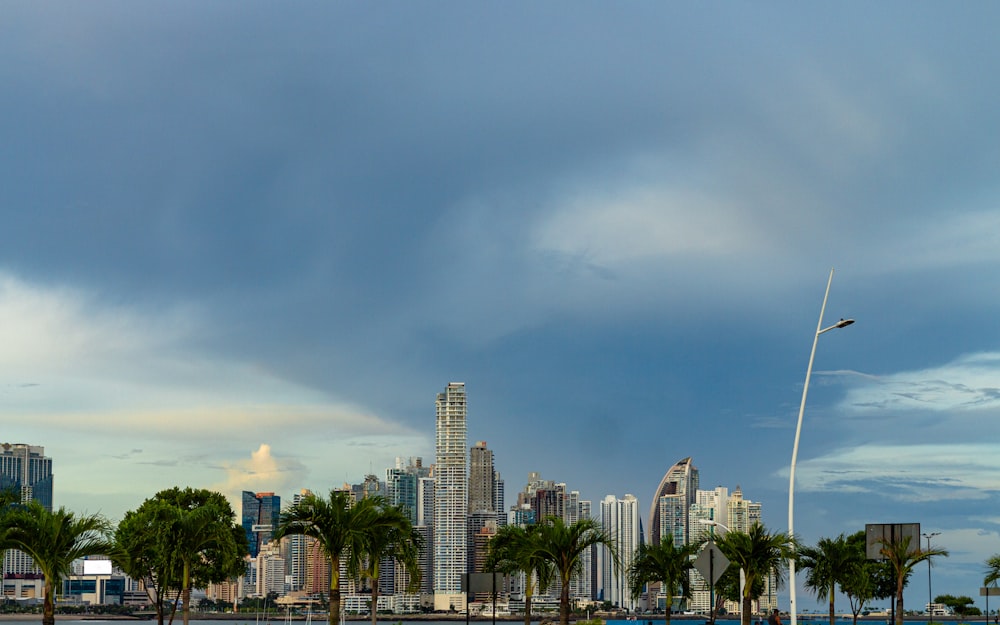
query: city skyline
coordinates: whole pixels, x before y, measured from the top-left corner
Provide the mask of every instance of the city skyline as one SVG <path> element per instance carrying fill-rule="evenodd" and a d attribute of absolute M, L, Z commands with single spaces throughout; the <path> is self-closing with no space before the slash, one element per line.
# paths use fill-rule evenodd
<path fill-rule="evenodd" d="M 0 409 L 6 441 L 42 445 L 54 460 L 53 504 L 117 518 L 160 490 L 177 485 L 212 488 L 237 501 L 241 493 L 322 491 L 393 465 L 395 457 L 435 458 L 433 399 L 449 380 L 468 384 L 468 443 L 487 440 L 511 501 L 530 472 L 566 482 L 596 508 L 605 496 L 635 494 L 645 518 L 663 472 L 684 457 L 694 458 L 703 490 L 724 486 L 760 503 L 767 528 L 786 529 L 789 468 L 805 374 L 829 271 L 835 269 L 823 323 L 851 317 L 858 323 L 818 337 L 795 474 L 795 530 L 806 543 L 880 523 L 916 523 L 952 554 L 932 568 L 934 592 L 978 597 L 985 559 L 1000 551 L 1000 288 L 1000 166 L 995 3 L 920 5 L 894 0 L 876 5 L 543 3 L 398 5 L 304 2 L 291 9 L 253 0 L 238 5 L 110 0 L 97 4 L 14 3 L 0 21 L 0 133 Z M 923 606 L 928 589 L 914 576 L 905 603 Z M 815 607 L 799 576 L 798 606 Z"/>

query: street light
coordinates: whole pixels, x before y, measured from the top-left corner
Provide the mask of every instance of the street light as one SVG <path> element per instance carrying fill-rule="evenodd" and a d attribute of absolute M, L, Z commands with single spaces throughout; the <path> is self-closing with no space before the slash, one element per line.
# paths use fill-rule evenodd
<path fill-rule="evenodd" d="M 831 268 L 809 360 L 805 380 L 797 423 L 790 468 L 788 511 L 788 532 L 790 537 L 794 538 L 794 492 L 795 470 L 804 410 L 816 348 L 819 336 L 831 330 L 845 327 L 854 323 L 854 319 L 845 319 L 841 318 L 839 322 L 825 328 L 822 327 L 825 309 L 834 272 Z M 789 561 L 790 601 L 790 625 L 797 625 L 796 584 L 795 560 L 793 556 Z"/>
<path fill-rule="evenodd" d="M 931 561 L 928 557 L 928 593 L 929 598 L 928 605 L 928 623 L 931 624 L 933 613 L 932 603 L 933 604 L 931 585 Z M 931 538 L 940 534 L 940 532 L 933 532 L 929 533 L 924 533 L 921 535 L 927 539 L 927 550 L 930 551 L 931 547 Z"/>

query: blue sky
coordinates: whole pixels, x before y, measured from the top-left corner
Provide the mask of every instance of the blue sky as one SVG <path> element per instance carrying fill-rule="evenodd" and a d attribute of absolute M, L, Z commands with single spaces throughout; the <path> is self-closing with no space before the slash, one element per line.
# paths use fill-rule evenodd
<path fill-rule="evenodd" d="M 398 456 L 433 456 L 434 396 L 450 381 L 464 381 L 469 394 L 469 439 L 488 441 L 512 496 L 536 470 L 593 500 L 632 492 L 645 510 L 662 473 L 677 460 L 692 455 L 706 489 L 722 484 L 764 504 L 767 526 L 786 528 L 788 465 L 807 360 L 829 271 L 836 267 L 825 322 L 851 316 L 858 324 L 820 337 L 799 455 L 795 530 L 807 543 L 881 522 L 917 522 L 953 555 L 934 567 L 934 592 L 977 596 L 985 558 L 1000 551 L 1000 296 L 1000 153 L 998 5 L 987 3 L 692 4 L 670 3 L 197 3 L 64 3 L 8 4 L 0 28 L 0 408 L 7 441 L 43 445 L 55 462 L 57 505 L 117 517 L 160 489 L 175 485 L 276 491 L 321 490 L 383 471 Z M 923 606 L 928 589 L 922 571 L 907 593 L 908 606 Z M 799 609 L 823 607 L 802 596 Z"/>

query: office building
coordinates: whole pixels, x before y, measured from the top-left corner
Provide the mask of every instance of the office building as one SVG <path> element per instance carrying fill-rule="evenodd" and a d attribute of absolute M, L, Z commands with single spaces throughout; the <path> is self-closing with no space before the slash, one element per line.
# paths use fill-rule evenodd
<path fill-rule="evenodd" d="M 436 401 L 436 460 L 434 468 L 435 487 L 433 528 L 434 542 L 433 560 L 434 574 L 434 610 L 461 610 L 466 608 L 465 596 L 462 591 L 462 578 L 467 569 L 467 520 L 468 498 L 466 392 L 464 383 L 453 382 L 448 384 L 444 392 L 438 394 Z"/>
<path fill-rule="evenodd" d="M 251 491 L 242 491 L 242 524 L 248 541 L 250 557 L 254 558 L 271 538 L 280 518 L 280 497 L 271 492 L 255 493 Z"/>
<path fill-rule="evenodd" d="M 13 490 L 19 497 L 21 502 L 36 501 L 50 511 L 53 507 L 53 484 L 52 459 L 44 456 L 44 447 L 24 444 L 15 444 L 5 443 L 0 446 L 0 489 Z M 4 551 L 3 564 L 3 572 L 5 579 L 4 590 L 5 596 L 21 597 L 34 592 L 32 583 L 41 575 L 31 557 L 22 551 L 12 549 Z M 5 581 L 13 577 L 21 579 L 29 584 L 13 582 L 13 586 Z"/>
<path fill-rule="evenodd" d="M 52 460 L 44 455 L 44 447 L 22 444 L 3 443 L 0 447 L 0 490 L 13 490 L 19 494 L 21 502 L 37 501 L 47 509 L 52 511 L 53 503 L 52 499 L 53 487 Z"/>

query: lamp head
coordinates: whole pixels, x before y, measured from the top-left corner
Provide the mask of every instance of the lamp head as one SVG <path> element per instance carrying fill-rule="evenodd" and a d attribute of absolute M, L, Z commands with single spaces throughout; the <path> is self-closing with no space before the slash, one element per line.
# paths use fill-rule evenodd
<path fill-rule="evenodd" d="M 833 327 L 838 328 L 842 328 L 850 325 L 856 322 L 854 319 L 842 319 Z"/>

